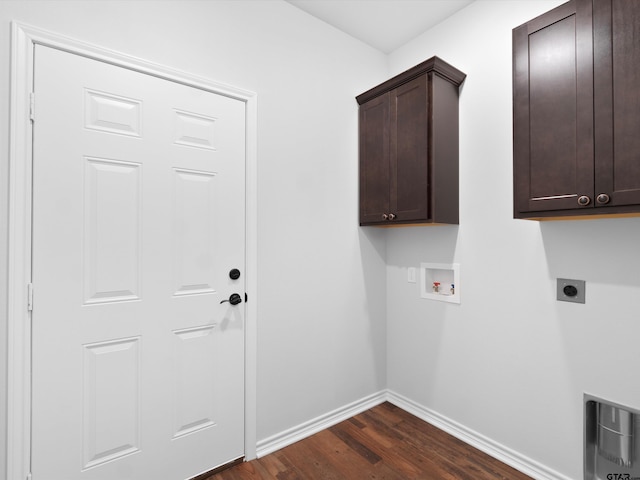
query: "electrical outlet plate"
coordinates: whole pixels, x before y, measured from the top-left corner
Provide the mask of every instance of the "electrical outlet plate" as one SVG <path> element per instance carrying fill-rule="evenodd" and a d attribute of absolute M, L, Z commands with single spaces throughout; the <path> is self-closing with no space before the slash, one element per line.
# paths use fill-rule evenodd
<path fill-rule="evenodd" d="M 585 304 L 585 288 L 586 286 L 585 281 L 581 280 L 567 279 L 557 278 L 557 300 L 561 301 Z"/>
<path fill-rule="evenodd" d="M 410 283 L 416 283 L 416 268 L 414 267 L 409 267 L 407 273 L 408 271 L 408 276 L 407 281 Z"/>

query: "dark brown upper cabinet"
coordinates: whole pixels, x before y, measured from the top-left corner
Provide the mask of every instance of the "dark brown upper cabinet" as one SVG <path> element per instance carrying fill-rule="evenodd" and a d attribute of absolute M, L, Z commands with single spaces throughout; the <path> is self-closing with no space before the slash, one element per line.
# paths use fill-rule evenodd
<path fill-rule="evenodd" d="M 514 217 L 536 219 L 613 215 L 620 216 L 640 214 L 640 28 L 640 0 L 572 0 L 513 30 L 514 170 Z"/>
<path fill-rule="evenodd" d="M 436 56 L 355 97 L 359 105 L 360 225 L 458 224 L 458 100 L 459 88 L 466 75 Z"/>

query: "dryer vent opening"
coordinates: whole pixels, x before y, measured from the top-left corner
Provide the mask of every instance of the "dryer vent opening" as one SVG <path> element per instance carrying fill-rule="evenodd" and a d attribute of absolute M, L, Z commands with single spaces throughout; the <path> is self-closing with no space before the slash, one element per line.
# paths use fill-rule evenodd
<path fill-rule="evenodd" d="M 593 397 L 585 395 L 585 416 L 584 453 L 585 467 L 584 480 L 591 480 L 628 479 L 635 478 L 640 479 L 640 425 L 640 411 Z"/>

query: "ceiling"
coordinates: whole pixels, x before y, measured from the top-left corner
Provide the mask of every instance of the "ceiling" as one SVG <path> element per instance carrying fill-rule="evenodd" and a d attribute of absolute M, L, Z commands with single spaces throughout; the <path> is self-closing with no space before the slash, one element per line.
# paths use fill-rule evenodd
<path fill-rule="evenodd" d="M 291 4 L 305 11 L 315 17 L 360 40 L 378 50 L 388 54 L 468 5 L 475 0 L 286 0 Z"/>

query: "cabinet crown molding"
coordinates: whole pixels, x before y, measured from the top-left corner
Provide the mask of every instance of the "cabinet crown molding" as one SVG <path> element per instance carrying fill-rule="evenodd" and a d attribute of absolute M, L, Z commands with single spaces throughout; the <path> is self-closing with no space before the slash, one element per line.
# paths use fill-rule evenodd
<path fill-rule="evenodd" d="M 434 72 L 443 78 L 455 85 L 460 87 L 467 75 L 448 63 L 436 56 L 434 56 L 421 63 L 397 75 L 383 83 L 357 96 L 356 99 L 359 105 L 361 105 L 387 91 L 389 91 L 424 74 Z"/>

